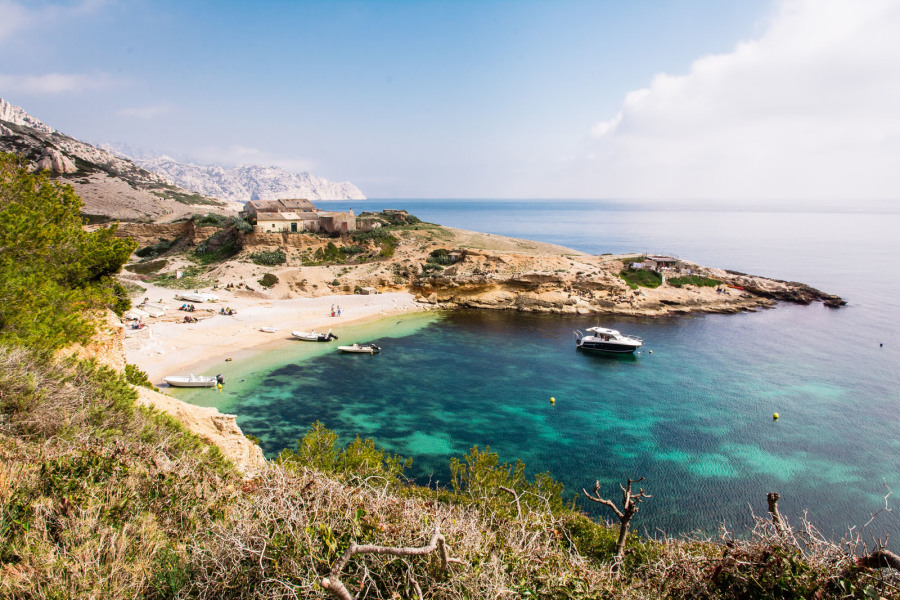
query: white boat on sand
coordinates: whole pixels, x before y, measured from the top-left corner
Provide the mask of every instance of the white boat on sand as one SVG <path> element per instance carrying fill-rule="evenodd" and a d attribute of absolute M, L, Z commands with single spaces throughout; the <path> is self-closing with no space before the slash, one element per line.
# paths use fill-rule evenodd
<path fill-rule="evenodd" d="M 327 333 L 320 333 L 313 330 L 309 332 L 299 331 L 292 331 L 292 336 L 296 339 L 304 341 L 327 342 L 338 339 L 336 335 L 333 334 L 330 328 Z"/>
<path fill-rule="evenodd" d="M 599 327 L 586 328 L 587 335 L 578 330 L 575 331 L 576 347 L 581 350 L 594 352 L 620 354 L 633 352 L 643 345 L 643 340 L 638 337 L 623 334 L 616 330 Z"/>
<path fill-rule="evenodd" d="M 279 329 L 276 327 L 267 326 L 263 326 L 258 329 L 262 332 L 272 333 L 276 333 Z"/>
<path fill-rule="evenodd" d="M 222 375 L 212 376 L 198 376 L 192 374 L 188 376 L 168 376 L 163 379 L 169 386 L 176 387 L 213 387 L 224 382 L 224 378 Z"/>
<path fill-rule="evenodd" d="M 374 344 L 369 343 L 361 344 L 355 343 L 348 346 L 338 346 L 338 350 L 347 353 L 360 353 L 375 354 L 380 352 L 381 348 Z"/>
<path fill-rule="evenodd" d="M 219 300 L 219 296 L 212 294 L 194 292 L 196 293 L 176 293 L 174 297 L 177 300 L 202 303 L 203 302 L 215 302 Z"/>

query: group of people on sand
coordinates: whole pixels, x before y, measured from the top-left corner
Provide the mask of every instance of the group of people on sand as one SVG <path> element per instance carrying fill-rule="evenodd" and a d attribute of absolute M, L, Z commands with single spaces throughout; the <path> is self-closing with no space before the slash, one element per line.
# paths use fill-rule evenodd
<path fill-rule="evenodd" d="M 236 315 L 237 311 L 228 307 L 226 307 L 221 309 L 219 314 L 229 316 Z"/>
<path fill-rule="evenodd" d="M 342 313 L 342 308 L 338 305 L 333 305 L 335 304 L 331 305 L 331 317 L 336 317 L 334 316 L 340 317 Z"/>
<path fill-rule="evenodd" d="M 196 323 L 199 321 L 198 318 L 192 316 L 186 315 L 185 314 L 183 321 L 185 323 Z"/>
<path fill-rule="evenodd" d="M 179 306 L 179 310 L 180 310 L 188 312 L 194 312 L 195 309 L 195 305 L 191 304 L 182 304 L 180 308 Z"/>

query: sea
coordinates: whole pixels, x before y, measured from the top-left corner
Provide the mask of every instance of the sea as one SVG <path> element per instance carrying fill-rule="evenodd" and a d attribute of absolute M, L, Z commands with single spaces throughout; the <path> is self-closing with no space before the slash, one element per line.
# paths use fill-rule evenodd
<path fill-rule="evenodd" d="M 407 475 L 422 485 L 447 486 L 450 458 L 463 458 L 473 446 L 488 447 L 504 462 L 523 461 L 529 474 L 548 472 L 565 486 L 565 496 L 596 518 L 613 519 L 609 508 L 576 499 L 600 481 L 602 495 L 616 500 L 620 481 L 644 477 L 640 484 L 652 497 L 644 502 L 633 526 L 650 536 L 745 532 L 756 517 L 766 517 L 766 492 L 779 492 L 781 512 L 795 525 L 805 518 L 835 541 L 852 532 L 869 541 L 900 537 L 900 209 L 889 205 L 806 206 L 800 210 L 786 204 L 732 206 L 551 200 L 438 200 L 388 199 L 319 203 L 330 210 L 376 211 L 401 208 L 428 222 L 470 230 L 547 242 L 594 254 L 643 252 L 672 255 L 701 264 L 807 284 L 847 300 L 841 309 L 780 303 L 776 308 L 738 314 L 643 318 L 541 315 L 499 311 L 428 312 L 339 328 L 341 340 L 372 341 L 384 348 L 379 356 L 341 355 L 327 344 L 298 344 L 231 365 L 224 391 L 177 391 L 186 400 L 236 413 L 243 432 L 257 436 L 269 457 L 291 447 L 316 420 L 338 433 L 343 444 L 360 435 L 390 452 L 414 459 Z M 644 338 L 643 351 L 627 358 L 589 355 L 575 350 L 573 331 L 599 324 Z"/>

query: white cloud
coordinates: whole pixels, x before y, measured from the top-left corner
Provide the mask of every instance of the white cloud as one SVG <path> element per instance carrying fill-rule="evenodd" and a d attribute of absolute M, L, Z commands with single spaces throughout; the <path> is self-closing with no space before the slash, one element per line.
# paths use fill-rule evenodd
<path fill-rule="evenodd" d="M 900 198 L 900 0 L 782 0 L 765 34 L 756 40 L 739 43 L 731 53 L 696 59 L 686 75 L 656 75 L 647 88 L 628 93 L 617 116 L 592 126 L 590 147 L 584 149 L 570 193 L 583 196 L 717 199 L 740 198 Z"/>
<path fill-rule="evenodd" d="M 0 88 L 7 94 L 17 93 L 41 95 L 89 91 L 111 88 L 122 83 L 103 73 L 95 74 L 74 74 L 51 73 L 40 75 L 12 75 L 0 74 Z"/>
<path fill-rule="evenodd" d="M 168 104 L 159 104 L 137 107 L 131 107 L 120 109 L 117 113 L 119 116 L 130 117 L 146 120 L 150 120 L 170 114 L 175 110 L 175 106 Z"/>
<path fill-rule="evenodd" d="M 0 42 L 4 41 L 18 31 L 27 27 L 32 20 L 31 14 L 26 8 L 19 4 L 14 2 L 5 1 L 0 3 Z"/>
<path fill-rule="evenodd" d="M 32 35 L 38 31 L 42 31 L 60 24 L 69 24 L 72 17 L 95 14 L 110 2 L 106 0 L 82 0 L 74 3 L 58 4 L 51 3 L 46 5 L 37 7 L 27 2 L 18 2 L 11 0 L 0 0 L 0 43 L 6 42 L 15 35 L 20 34 Z"/>

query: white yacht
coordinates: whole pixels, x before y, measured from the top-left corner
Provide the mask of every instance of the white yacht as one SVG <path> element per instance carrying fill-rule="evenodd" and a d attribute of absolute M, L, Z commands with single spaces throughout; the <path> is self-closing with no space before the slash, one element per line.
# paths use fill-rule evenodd
<path fill-rule="evenodd" d="M 606 353 L 632 353 L 643 344 L 643 340 L 635 336 L 625 335 L 616 330 L 599 327 L 586 328 L 587 335 L 578 330 L 575 331 L 576 347 L 581 350 Z"/>

